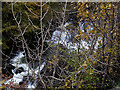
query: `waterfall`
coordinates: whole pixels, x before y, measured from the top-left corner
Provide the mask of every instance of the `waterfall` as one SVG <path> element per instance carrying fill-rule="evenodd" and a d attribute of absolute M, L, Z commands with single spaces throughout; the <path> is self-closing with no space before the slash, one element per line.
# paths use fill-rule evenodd
<path fill-rule="evenodd" d="M 53 34 L 50 41 L 49 39 L 47 42 L 51 42 L 54 45 L 58 43 L 58 42 L 69 49 L 71 51 L 77 51 L 78 49 L 78 47 L 83 48 L 87 50 L 88 50 L 91 44 L 91 42 L 89 43 L 84 40 L 81 40 L 80 43 L 81 43 L 80 46 L 78 42 L 74 42 L 72 41 L 73 37 L 76 37 L 74 36 L 72 36 L 72 35 L 67 27 L 68 27 L 70 23 L 68 22 L 66 22 L 64 26 L 64 30 L 62 31 L 61 31 L 57 29 L 53 32 Z M 39 71 L 39 66 L 34 70 L 29 68 L 29 65 L 27 63 L 23 63 L 21 62 L 22 58 L 26 57 L 25 56 L 23 51 L 21 52 L 18 53 L 20 54 L 17 54 L 14 58 L 10 60 L 12 65 L 16 67 L 13 71 L 12 69 L 13 74 L 14 74 L 12 78 L 6 81 L 5 84 L 10 84 L 10 81 L 13 80 L 15 84 L 16 83 L 18 84 L 23 81 L 23 77 L 28 75 L 28 73 L 31 77 L 33 75 L 33 71 L 34 71 L 36 75 Z M 35 88 L 34 82 L 32 85 L 31 81 L 29 84 L 28 82 L 27 88 Z M 103 38 L 99 37 L 97 41 L 95 43 L 95 49 L 97 49 L 99 44 L 98 41 L 99 41 Z M 82 31 L 83 33 L 84 31 L 84 27 L 83 29 L 84 24 L 83 23 L 79 23 L 79 26 Z M 44 66 L 45 68 L 46 62 L 43 62 L 40 67 L 40 71 L 43 70 Z M 19 68 L 21 67 L 23 68 L 23 72 L 22 70 L 21 72 L 16 74 L 17 73 L 15 73 L 18 68 Z M 74 32 L 74 35 L 79 34 L 75 32 Z M 91 29 L 93 29 L 93 27 L 88 28 Z"/>
<path fill-rule="evenodd" d="M 76 42 L 76 43 L 71 40 L 74 39 L 72 38 L 76 36 L 71 37 L 73 36 L 71 34 L 70 31 L 66 28 L 68 27 L 70 23 L 66 22 L 64 26 L 64 30 L 62 31 L 56 29 L 53 33 L 51 40 L 54 44 L 57 44 L 59 40 L 59 42 L 59 43 L 68 48 L 69 50 L 74 51 L 78 49 L 79 45 L 80 44 Z M 84 47 L 85 49 L 89 49 L 88 44 L 86 41 L 81 40 L 81 43 L 80 48 Z M 81 24 L 80 24 L 82 27 L 80 27 L 82 30 L 83 25 Z M 74 32 L 74 35 L 78 34 L 75 32 Z M 59 37 L 60 38 L 60 42 L 59 39 Z"/>
<path fill-rule="evenodd" d="M 21 63 L 21 60 L 24 56 L 25 58 L 24 53 L 25 52 L 19 52 L 19 54 L 17 54 L 14 58 L 10 60 L 12 65 L 16 67 L 13 71 L 12 69 L 13 75 L 13 77 L 5 82 L 4 84 L 10 84 L 11 81 L 13 81 L 13 84 L 18 84 L 23 81 L 23 77 L 26 76 L 30 75 L 31 76 L 32 76 L 34 71 L 35 75 L 36 75 L 38 74 L 39 70 L 39 66 L 34 70 L 29 68 L 29 65 L 26 63 Z M 17 73 L 15 73 L 18 68 L 20 68 L 21 67 L 25 70 L 21 72 L 16 74 Z M 26 87 L 29 88 L 35 88 L 34 84 L 29 83 Z M 45 66 L 46 62 L 43 62 L 40 67 L 40 72 Z M 34 76 L 36 77 L 38 76 Z"/>
<path fill-rule="evenodd" d="M 65 30 L 61 31 L 56 29 L 53 33 L 51 40 L 48 41 L 50 41 L 54 44 L 58 44 L 58 40 L 59 42 L 59 43 L 66 47 L 71 51 L 78 51 L 78 48 L 84 49 L 83 48 L 86 50 L 90 49 L 91 46 L 93 42 L 92 43 L 93 37 L 90 36 L 90 39 L 92 39 L 88 41 L 82 40 L 81 39 L 79 44 L 79 42 L 74 42 L 72 41 L 75 36 L 75 35 L 79 34 L 77 35 L 81 34 L 78 32 L 77 34 L 75 29 L 74 32 L 71 34 L 69 29 L 66 27 L 69 27 L 69 23 L 70 24 L 72 23 L 66 22 L 63 28 Z M 85 33 L 84 26 L 86 28 L 89 24 L 89 29 L 88 27 L 86 31 L 89 30 L 94 30 L 93 24 L 89 22 L 83 22 L 85 23 L 81 22 L 80 21 L 79 26 L 80 30 L 84 33 Z M 99 44 L 98 41 L 101 41 L 102 43 L 102 37 L 98 37 L 98 38 L 95 42 L 94 40 L 95 47 L 94 45 L 94 49 L 97 49 Z M 61 38 L 60 36 L 61 33 Z M 59 40 L 60 37 L 60 42 Z"/>

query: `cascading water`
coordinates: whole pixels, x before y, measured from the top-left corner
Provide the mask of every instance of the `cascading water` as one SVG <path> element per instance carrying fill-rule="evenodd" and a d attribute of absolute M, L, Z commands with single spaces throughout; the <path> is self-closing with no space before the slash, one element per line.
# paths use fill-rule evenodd
<path fill-rule="evenodd" d="M 21 62 L 22 58 L 24 58 L 25 57 L 24 52 L 20 52 L 19 54 L 14 57 L 14 58 L 10 60 L 12 65 L 16 67 L 13 71 L 12 69 L 13 74 L 14 74 L 12 78 L 6 81 L 5 84 L 9 84 L 11 80 L 15 81 L 13 82 L 18 84 L 23 81 L 23 77 L 28 75 L 28 73 L 31 77 L 33 75 L 33 71 L 34 71 L 36 75 L 39 71 L 39 66 L 34 70 L 29 68 L 29 65 L 27 63 L 23 63 Z M 72 35 L 66 27 L 70 24 L 67 22 L 66 22 L 64 26 L 64 30 L 63 31 L 57 30 L 54 31 L 52 37 L 50 38 L 52 39 L 48 41 L 53 43 L 51 44 L 57 44 L 58 42 L 69 49 L 70 51 L 74 51 L 78 49 L 79 45 L 80 44 L 76 42 L 76 43 L 72 41 Z M 89 43 L 83 40 L 81 40 L 81 43 L 80 48 L 85 48 L 87 50 L 89 49 L 90 43 L 88 44 Z M 35 88 L 35 87 L 34 83 L 30 82 L 29 82 L 26 87 L 29 88 Z M 40 67 L 40 71 L 45 67 L 46 63 L 47 62 L 43 62 L 41 66 Z M 80 28 L 82 31 L 83 32 L 84 32 L 83 28 L 83 24 L 81 23 L 79 23 L 80 27 Z M 16 70 L 19 68 L 23 69 L 24 70 L 18 73 L 16 73 Z M 100 43 L 96 42 L 95 49 L 97 49 L 99 44 Z M 99 37 L 98 39 L 100 42 L 101 38 L 101 37 Z M 74 33 L 75 36 L 77 33 Z M 92 27 L 89 28 L 93 29 Z"/>
<path fill-rule="evenodd" d="M 74 36 L 72 37 L 71 33 L 69 31 L 66 27 L 70 25 L 69 24 L 67 21 L 64 26 L 64 30 L 63 31 L 57 30 L 56 29 L 53 33 L 53 37 L 52 35 L 51 41 L 55 44 L 57 44 L 59 40 L 59 43 L 66 47 L 72 51 L 77 50 L 79 46 L 79 43 L 76 42 L 76 43 L 72 41 L 72 38 L 76 36 Z M 81 40 L 80 44 L 80 48 L 86 48 L 84 49 L 88 50 L 91 44 L 90 43 L 92 42 L 89 42 L 89 43 L 84 40 Z M 83 33 L 84 31 L 84 27 L 83 29 L 84 25 L 83 23 L 79 23 L 80 31 L 81 29 Z M 97 41 L 95 47 L 97 50 L 98 46 L 98 42 Z M 93 28 L 91 25 L 88 30 L 93 30 Z M 74 31 L 74 35 L 76 35 L 80 33 L 76 33 L 76 31 Z"/>
<path fill-rule="evenodd" d="M 27 63 L 23 63 L 21 62 L 22 58 L 24 58 L 25 57 L 24 52 L 20 52 L 19 54 L 12 59 L 10 60 L 12 65 L 16 67 L 13 71 L 12 69 L 13 77 L 11 79 L 7 80 L 4 84 L 10 84 L 11 81 L 13 81 L 13 84 L 21 84 L 19 83 L 24 81 L 23 80 L 24 76 L 29 76 L 27 75 L 32 76 L 34 71 L 35 74 L 36 76 L 39 71 L 39 66 L 34 70 L 29 68 L 29 65 Z M 29 83 L 25 86 L 28 88 L 35 88 L 35 85 L 30 83 Z M 46 63 L 47 62 L 43 62 L 41 66 L 40 67 L 40 71 L 43 69 Z M 22 71 L 18 73 L 16 73 L 16 70 L 19 68 L 23 68 L 23 71 Z"/>

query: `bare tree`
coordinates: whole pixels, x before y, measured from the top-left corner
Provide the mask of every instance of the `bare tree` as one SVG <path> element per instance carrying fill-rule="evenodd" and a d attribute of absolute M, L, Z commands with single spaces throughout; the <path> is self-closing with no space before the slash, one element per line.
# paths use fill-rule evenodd
<path fill-rule="evenodd" d="M 13 10 L 15 9 L 14 6 L 18 3 L 16 2 L 15 2 L 11 4 L 12 8 L 12 13 L 15 21 L 17 25 L 19 34 L 16 38 L 19 39 L 22 44 L 22 47 L 25 53 L 25 61 L 28 65 L 29 67 L 29 71 L 32 71 L 32 75 L 33 75 L 32 77 L 35 82 L 35 87 L 37 87 L 39 82 L 41 82 L 44 88 L 46 88 L 47 87 L 46 82 L 47 81 L 43 80 L 44 75 L 45 74 L 41 75 L 41 71 L 45 65 L 48 64 L 49 61 L 44 59 L 48 59 L 49 57 L 48 58 L 44 58 L 44 52 L 45 54 L 47 50 L 48 51 L 51 46 L 52 42 L 52 41 L 49 40 L 49 42 L 48 46 L 44 48 L 44 46 L 48 37 L 48 34 L 51 39 L 50 32 L 51 29 L 50 28 L 52 24 L 53 20 L 53 18 L 52 17 L 50 21 L 47 21 L 47 23 L 49 23 L 48 27 L 43 28 L 43 20 L 47 14 L 49 10 L 52 7 L 48 6 L 45 12 L 43 14 L 43 7 L 48 3 L 46 2 L 42 2 L 42 1 L 39 3 L 34 3 L 38 8 L 39 6 L 39 15 L 38 15 L 31 10 L 27 5 L 27 2 L 25 2 L 25 5 L 26 9 L 30 12 L 26 12 L 27 18 L 29 22 L 26 26 L 25 24 L 25 28 L 22 27 L 22 12 L 21 10 L 18 16 L 17 16 L 15 11 Z M 55 63 L 53 65 L 54 67 L 52 76 L 48 76 L 53 79 L 50 80 L 51 86 L 54 81 L 54 79 L 62 81 L 61 79 L 55 77 L 56 69 L 59 59 L 59 49 L 60 43 L 59 43 L 63 29 L 65 21 L 67 2 L 66 0 L 65 6 L 63 8 L 63 12 L 60 12 L 61 16 L 62 14 L 62 19 L 57 16 L 57 14 L 56 15 L 56 19 L 57 17 L 60 21 L 59 26 L 60 24 L 60 30 L 61 28 L 60 33 L 61 31 L 58 43 L 56 50 L 56 54 Z M 29 28 L 30 25 L 34 26 L 33 27 L 39 31 L 40 32 L 36 32 L 34 29 L 33 31 L 35 34 L 36 42 L 35 40 L 36 44 L 34 45 L 33 43 L 34 49 L 31 48 L 28 44 L 28 42 L 26 38 L 25 39 L 25 34 Z M 31 17 L 29 13 L 30 13 L 32 14 L 38 18 L 39 18 L 39 27 L 37 27 L 31 19 L 30 17 Z M 38 71 L 39 72 L 34 71 L 36 70 L 36 65 L 38 65 L 39 66 Z M 44 66 L 42 67 L 41 68 L 42 63 Z M 54 11 L 56 13 L 58 12 Z M 16 40 L 15 42 L 17 42 Z M 33 66 L 33 70 L 32 68 Z M 52 85 L 51 87 L 53 87 Z M 35 64 L 36 63 L 38 64 Z"/>

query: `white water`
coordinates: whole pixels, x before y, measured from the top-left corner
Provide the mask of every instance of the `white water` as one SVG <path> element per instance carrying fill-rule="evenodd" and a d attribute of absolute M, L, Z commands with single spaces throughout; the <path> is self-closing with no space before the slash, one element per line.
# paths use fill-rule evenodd
<path fill-rule="evenodd" d="M 28 64 L 24 63 L 21 63 L 21 59 L 26 56 L 23 55 L 24 52 L 21 52 L 17 55 L 12 59 L 11 58 L 12 64 L 12 65 L 16 67 L 16 68 L 23 67 L 24 70 L 26 70 L 20 73 L 16 74 L 15 75 L 15 71 L 16 69 L 12 71 L 14 73 L 13 77 L 5 82 L 5 84 L 10 84 L 10 81 L 12 80 L 14 81 L 14 85 L 15 83 L 18 84 L 23 81 L 23 77 L 28 75 L 28 74 L 32 76 L 34 71 L 36 75 L 39 71 L 39 66 L 34 70 L 29 68 Z M 69 51 L 74 51 L 78 49 L 79 45 L 79 43 L 76 43 L 72 41 L 72 36 L 66 28 L 69 24 L 70 23 L 65 23 L 64 27 L 65 31 L 64 29 L 62 32 L 59 30 L 55 30 L 53 33 L 52 37 L 50 41 L 54 42 L 53 43 L 53 44 L 57 44 L 59 40 L 59 43 L 61 43 L 61 44 L 69 49 L 71 50 Z M 88 50 L 90 46 L 90 43 L 88 44 L 89 43 L 83 40 L 81 40 L 81 43 L 80 48 L 84 48 L 84 49 Z M 98 41 L 99 41 L 103 38 L 99 37 L 97 41 L 94 43 L 96 43 L 95 45 L 95 49 L 97 49 L 99 44 Z M 30 82 L 27 86 L 27 88 L 35 88 L 35 85 L 31 83 Z M 40 71 L 43 70 L 44 66 L 45 68 L 46 62 L 43 62 L 41 66 L 40 67 Z M 84 32 L 83 28 L 83 24 L 80 23 L 79 26 L 80 24 L 80 30 L 81 28 L 82 32 Z M 90 28 L 92 29 L 94 28 L 90 27 L 89 30 Z M 60 38 L 60 42 L 59 39 L 59 37 Z"/>
<path fill-rule="evenodd" d="M 11 81 L 13 81 L 13 84 L 18 84 L 23 81 L 23 76 L 25 75 L 24 72 L 17 74 L 15 74 L 14 71 L 12 71 L 14 74 L 12 78 L 6 81 L 5 84 L 10 84 Z"/>
<path fill-rule="evenodd" d="M 68 21 L 66 24 L 65 22 L 64 29 L 63 31 L 57 30 L 54 31 L 52 36 L 51 40 L 54 44 L 58 44 L 58 42 L 72 51 L 73 51 L 77 50 L 79 46 L 81 47 L 79 48 L 83 48 L 87 50 L 88 50 L 91 45 L 90 43 L 92 43 L 92 41 L 86 42 L 85 40 L 81 40 L 80 45 L 79 44 L 79 43 L 76 42 L 76 43 L 72 41 L 72 37 L 73 38 L 70 33 L 68 29 L 67 31 L 66 27 L 69 25 Z M 99 44 L 98 41 L 102 39 L 101 38 L 100 36 L 97 41 L 95 43 L 95 49 L 97 49 Z M 81 23 L 79 23 L 80 28 L 82 31 L 83 33 L 84 31 L 83 24 Z M 92 23 L 91 26 L 90 25 L 88 30 L 93 30 Z M 74 33 L 75 35 L 78 33 Z"/>
<path fill-rule="evenodd" d="M 23 53 L 25 52 L 21 52 L 17 55 L 12 59 L 11 58 L 12 64 L 12 65 L 16 67 L 18 65 L 21 63 L 21 58 L 25 57 L 24 56 Z"/>
<path fill-rule="evenodd" d="M 21 59 L 24 57 L 23 53 L 25 52 L 20 52 L 19 54 L 12 59 L 11 58 L 12 65 L 16 67 L 13 71 L 12 69 L 13 74 L 14 74 L 12 78 L 6 81 L 4 84 L 10 84 L 11 81 L 13 81 L 13 84 L 18 84 L 23 81 L 23 77 L 26 76 L 30 75 L 31 76 L 32 76 L 34 71 L 35 75 L 36 75 L 38 74 L 39 70 L 39 66 L 34 70 L 29 68 L 28 64 L 24 63 L 21 63 Z M 15 70 L 18 68 L 21 67 L 25 70 L 23 72 L 16 74 L 15 75 Z M 35 88 L 34 84 L 29 83 L 26 87 L 29 88 Z M 45 66 L 46 62 L 43 62 L 41 66 L 40 67 L 40 72 Z M 36 77 L 38 76 L 34 76 Z"/>

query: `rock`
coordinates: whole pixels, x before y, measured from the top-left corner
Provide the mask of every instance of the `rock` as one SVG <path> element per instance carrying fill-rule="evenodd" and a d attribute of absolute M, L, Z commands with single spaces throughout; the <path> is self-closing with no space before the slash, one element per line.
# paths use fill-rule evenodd
<path fill-rule="evenodd" d="M 24 71 L 23 67 L 19 67 L 19 68 L 15 70 L 16 75 L 17 74 L 20 73 Z"/>

